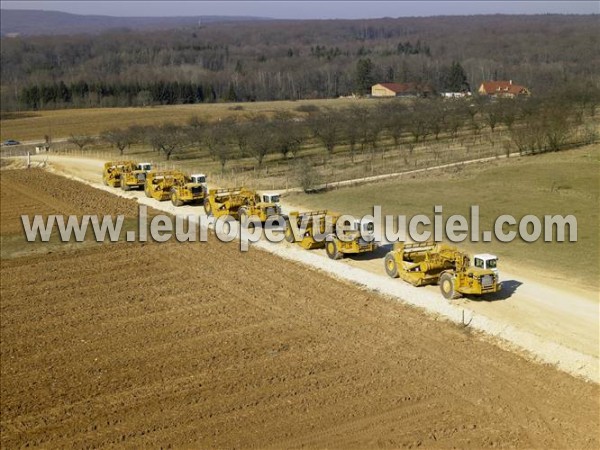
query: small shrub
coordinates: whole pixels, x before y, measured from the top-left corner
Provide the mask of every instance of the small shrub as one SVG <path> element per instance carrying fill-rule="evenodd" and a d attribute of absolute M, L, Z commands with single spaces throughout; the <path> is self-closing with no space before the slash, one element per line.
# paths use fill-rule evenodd
<path fill-rule="evenodd" d="M 295 171 L 296 178 L 300 186 L 305 192 L 309 192 L 313 191 L 321 184 L 322 184 L 320 175 L 314 166 L 307 159 L 302 159 L 296 164 Z"/>
<path fill-rule="evenodd" d="M 295 108 L 296 111 L 306 113 L 315 113 L 319 111 L 320 111 L 320 109 L 317 105 L 311 104 L 303 104 Z"/>

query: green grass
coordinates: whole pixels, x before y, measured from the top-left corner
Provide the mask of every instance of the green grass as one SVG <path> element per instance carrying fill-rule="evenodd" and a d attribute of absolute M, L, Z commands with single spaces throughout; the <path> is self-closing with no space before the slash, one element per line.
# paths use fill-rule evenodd
<path fill-rule="evenodd" d="M 512 267 L 529 267 L 536 272 L 554 275 L 564 280 L 576 281 L 586 288 L 598 289 L 600 276 L 599 263 L 599 213 L 600 145 L 595 145 L 579 149 L 501 161 L 428 174 L 408 179 L 400 179 L 368 185 L 346 188 L 319 194 L 295 194 L 288 198 L 288 202 L 310 208 L 326 208 L 357 215 L 372 212 L 373 205 L 381 205 L 384 214 L 411 216 L 424 213 L 433 219 L 434 205 L 442 205 L 444 219 L 455 213 L 468 216 L 470 205 L 480 205 L 480 230 L 492 230 L 494 221 L 500 214 L 510 214 L 518 220 L 526 214 L 539 216 L 575 214 L 578 225 L 578 241 L 574 243 L 543 242 L 527 243 L 519 239 L 509 243 L 495 241 L 487 243 L 471 243 L 466 241 L 457 245 L 472 251 L 489 251 L 495 253 Z"/>

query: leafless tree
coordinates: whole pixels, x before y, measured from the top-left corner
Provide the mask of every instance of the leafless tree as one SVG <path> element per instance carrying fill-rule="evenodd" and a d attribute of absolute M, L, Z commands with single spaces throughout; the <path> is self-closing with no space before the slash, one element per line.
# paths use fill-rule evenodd
<path fill-rule="evenodd" d="M 102 133 L 101 138 L 105 141 L 119 150 L 121 156 L 124 154 L 124 150 L 134 142 L 133 135 L 129 130 L 121 129 L 114 129 L 112 130 L 108 130 Z"/>
<path fill-rule="evenodd" d="M 79 149 L 81 151 L 87 146 L 88 146 L 94 143 L 95 139 L 93 137 L 86 135 L 71 135 L 68 140 L 68 142 L 73 144 L 76 145 Z"/>

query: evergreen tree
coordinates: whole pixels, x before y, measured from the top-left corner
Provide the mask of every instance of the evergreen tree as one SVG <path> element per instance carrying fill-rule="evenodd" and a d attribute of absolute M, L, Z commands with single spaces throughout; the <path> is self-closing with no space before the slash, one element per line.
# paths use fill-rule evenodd
<path fill-rule="evenodd" d="M 467 90 L 471 90 L 464 70 L 458 61 L 454 61 L 449 68 L 443 81 L 444 89 L 450 92 L 461 92 Z"/>
<path fill-rule="evenodd" d="M 374 83 L 374 75 L 373 77 L 374 66 L 370 58 L 364 59 L 359 59 L 356 66 L 355 87 L 359 93 L 364 94 L 370 92 L 371 87 Z"/>

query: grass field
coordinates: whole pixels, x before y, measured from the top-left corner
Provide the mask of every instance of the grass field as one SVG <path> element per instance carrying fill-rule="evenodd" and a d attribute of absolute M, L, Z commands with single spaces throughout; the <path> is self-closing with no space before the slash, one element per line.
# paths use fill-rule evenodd
<path fill-rule="evenodd" d="M 357 104 L 375 104 L 366 99 L 322 99 L 316 100 L 282 101 L 247 103 L 225 103 L 124 108 L 73 109 L 19 113 L 12 114 L 7 118 L 1 120 L 0 140 L 13 139 L 21 141 L 43 140 L 45 133 L 55 138 L 68 136 L 72 134 L 98 135 L 105 130 L 113 128 L 123 128 L 132 125 L 146 125 L 161 124 L 168 121 L 177 124 L 184 124 L 193 116 L 210 120 L 218 120 L 229 116 L 259 113 L 269 114 L 278 111 L 293 111 L 301 105 L 315 105 L 319 107 L 342 107 Z"/>
<path fill-rule="evenodd" d="M 444 219 L 455 213 L 469 217 L 470 205 L 480 205 L 481 230 L 493 230 L 493 221 L 502 214 L 511 214 L 518 220 L 525 215 L 533 214 L 539 217 L 550 214 L 575 215 L 578 223 L 578 241 L 574 243 L 546 243 L 542 241 L 527 243 L 519 239 L 512 242 L 470 243 L 466 241 L 459 246 L 475 251 L 489 250 L 511 264 L 553 274 L 567 281 L 575 280 L 589 288 L 597 289 L 600 276 L 599 263 L 599 215 L 600 145 L 596 145 L 563 152 L 502 160 L 482 165 L 450 170 L 363 186 L 346 188 L 319 194 L 295 194 L 288 198 L 288 202 L 310 208 L 329 208 L 345 213 L 360 215 L 372 212 L 373 205 L 381 205 L 384 214 L 405 215 L 409 218 L 419 213 L 434 217 L 434 205 L 442 205 Z"/>

